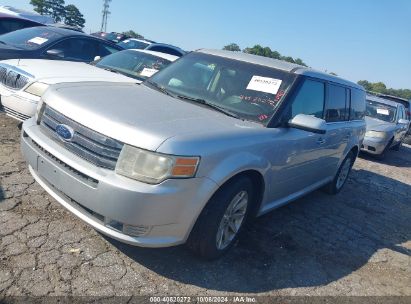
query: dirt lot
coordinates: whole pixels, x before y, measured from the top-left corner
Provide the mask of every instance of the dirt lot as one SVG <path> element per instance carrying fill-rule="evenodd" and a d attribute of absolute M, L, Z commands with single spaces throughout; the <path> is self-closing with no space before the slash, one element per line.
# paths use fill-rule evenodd
<path fill-rule="evenodd" d="M 357 160 L 350 179 L 342 192 L 334 197 L 318 191 L 257 220 L 246 232 L 230 253 L 220 260 L 213 262 L 203 262 L 193 257 L 182 247 L 156 250 L 136 248 L 105 238 L 66 211 L 34 182 L 20 153 L 18 123 L 0 113 L 0 296 L 15 295 L 195 295 L 230 295 L 241 293 L 260 295 L 411 295 L 411 146 L 406 146 L 399 152 L 390 152 L 385 161 L 377 161 L 367 156 Z"/>

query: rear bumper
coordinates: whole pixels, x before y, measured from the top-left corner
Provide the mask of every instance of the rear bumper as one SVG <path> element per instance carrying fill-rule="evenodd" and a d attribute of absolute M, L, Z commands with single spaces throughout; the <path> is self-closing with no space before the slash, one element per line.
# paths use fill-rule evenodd
<path fill-rule="evenodd" d="M 176 180 L 170 179 L 158 185 L 151 185 L 132 180 L 118 175 L 113 171 L 100 168 L 80 158 L 66 150 L 56 142 L 45 135 L 35 123 L 34 119 L 30 119 L 23 124 L 21 145 L 23 154 L 36 181 L 65 208 L 103 234 L 128 244 L 146 247 L 165 247 L 184 243 L 188 237 L 193 225 L 204 206 L 217 188 L 217 184 L 207 178 L 197 178 Z"/>

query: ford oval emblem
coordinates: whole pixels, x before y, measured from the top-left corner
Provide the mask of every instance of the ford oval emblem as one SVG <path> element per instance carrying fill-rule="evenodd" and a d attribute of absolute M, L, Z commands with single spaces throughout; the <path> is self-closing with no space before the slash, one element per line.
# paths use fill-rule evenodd
<path fill-rule="evenodd" d="M 66 141 L 71 141 L 74 135 L 74 130 L 70 127 L 66 125 L 62 124 L 58 124 L 60 125 L 57 125 L 55 130 L 58 136 L 62 139 Z"/>

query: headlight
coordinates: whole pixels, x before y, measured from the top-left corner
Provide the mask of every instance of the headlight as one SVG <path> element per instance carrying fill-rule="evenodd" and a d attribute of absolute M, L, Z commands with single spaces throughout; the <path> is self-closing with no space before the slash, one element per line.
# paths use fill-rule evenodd
<path fill-rule="evenodd" d="M 44 83 L 39 82 L 35 82 L 25 89 L 24 91 L 28 93 L 36 96 L 41 97 L 47 89 L 48 89 L 49 85 Z"/>
<path fill-rule="evenodd" d="M 187 178 L 194 177 L 198 167 L 199 159 L 198 157 L 183 157 L 161 154 L 144 150 L 126 145 L 124 145 L 119 157 L 116 167 L 116 173 L 142 182 L 153 184 L 157 184 L 169 178 Z"/>
<path fill-rule="evenodd" d="M 378 138 L 383 139 L 387 137 L 387 133 L 386 132 L 372 131 L 367 131 L 365 135 L 367 137 Z"/>

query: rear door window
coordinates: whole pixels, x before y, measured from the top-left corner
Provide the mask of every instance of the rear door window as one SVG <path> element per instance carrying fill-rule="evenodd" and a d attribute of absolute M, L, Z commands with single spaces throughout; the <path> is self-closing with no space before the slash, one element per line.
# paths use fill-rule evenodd
<path fill-rule="evenodd" d="M 62 41 L 54 45 L 49 49 L 56 49 L 64 51 L 64 59 L 69 60 L 80 61 L 84 61 L 88 62 L 92 61 L 98 52 L 98 43 L 94 41 L 80 38 L 70 38 Z"/>
<path fill-rule="evenodd" d="M 327 106 L 326 107 L 326 122 L 337 122 L 344 121 L 348 119 L 347 103 L 347 99 L 346 88 L 332 84 L 329 85 Z"/>
<path fill-rule="evenodd" d="M 350 120 L 360 120 L 364 119 L 366 106 L 365 99 L 366 95 L 364 91 L 358 89 L 352 88 L 351 91 L 351 99 L 350 116 Z"/>

